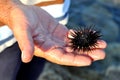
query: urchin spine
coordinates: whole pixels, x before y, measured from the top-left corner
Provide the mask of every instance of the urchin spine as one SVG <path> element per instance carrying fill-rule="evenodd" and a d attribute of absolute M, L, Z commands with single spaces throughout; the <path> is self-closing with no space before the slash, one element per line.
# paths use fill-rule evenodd
<path fill-rule="evenodd" d="M 75 30 L 70 30 L 70 34 L 68 34 L 68 39 L 70 40 L 68 46 L 70 47 L 75 51 L 84 51 L 82 52 L 86 51 L 90 51 L 97 46 L 97 39 L 98 41 L 101 37 L 101 35 L 100 31 L 95 30 L 94 28 L 90 26 L 90 27 L 79 28 Z"/>

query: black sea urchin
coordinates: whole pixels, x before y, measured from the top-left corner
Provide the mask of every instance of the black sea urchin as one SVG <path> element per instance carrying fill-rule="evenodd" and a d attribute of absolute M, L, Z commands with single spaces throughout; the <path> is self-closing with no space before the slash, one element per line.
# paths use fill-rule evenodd
<path fill-rule="evenodd" d="M 101 36 L 100 31 L 97 31 L 93 28 L 95 27 L 90 26 L 90 27 L 79 28 L 76 30 L 71 30 L 69 35 L 68 33 L 68 38 L 70 41 L 68 45 L 70 47 L 75 51 L 81 51 L 85 52 L 86 51 L 90 51 L 97 46 L 97 40 L 100 39 Z"/>

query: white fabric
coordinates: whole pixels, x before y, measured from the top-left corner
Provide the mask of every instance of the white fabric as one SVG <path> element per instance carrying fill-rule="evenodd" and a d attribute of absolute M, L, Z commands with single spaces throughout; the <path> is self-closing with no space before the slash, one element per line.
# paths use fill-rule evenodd
<path fill-rule="evenodd" d="M 58 4 L 46 6 L 42 6 L 41 8 L 45 10 L 55 18 L 62 16 L 68 11 L 70 3 L 70 0 L 65 0 L 64 4 Z M 53 0 L 21 0 L 21 2 L 28 5 L 32 5 L 43 1 L 55 1 Z"/>
<path fill-rule="evenodd" d="M 51 1 L 55 1 L 53 0 L 20 0 L 21 2 L 27 5 L 31 5 L 36 4 L 42 2 Z"/>
<path fill-rule="evenodd" d="M 1 41 L 7 38 L 11 35 L 12 35 L 12 31 L 6 26 L 4 26 L 0 28 L 0 41 Z M 6 30 L 7 30 L 7 31 L 6 32 Z M 8 34 L 9 34 L 9 35 L 8 36 Z"/>

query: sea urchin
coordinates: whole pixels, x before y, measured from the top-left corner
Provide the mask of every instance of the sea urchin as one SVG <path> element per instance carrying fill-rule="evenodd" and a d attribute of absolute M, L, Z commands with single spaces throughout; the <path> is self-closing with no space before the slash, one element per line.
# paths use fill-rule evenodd
<path fill-rule="evenodd" d="M 71 30 L 69 35 L 68 33 L 68 39 L 70 40 L 68 46 L 70 47 L 75 51 L 81 51 L 85 52 L 86 51 L 90 51 L 97 46 L 97 40 L 100 39 L 101 36 L 100 31 L 97 31 L 93 28 L 95 27 L 90 27 L 92 26 L 89 27 L 79 28 L 76 30 Z"/>

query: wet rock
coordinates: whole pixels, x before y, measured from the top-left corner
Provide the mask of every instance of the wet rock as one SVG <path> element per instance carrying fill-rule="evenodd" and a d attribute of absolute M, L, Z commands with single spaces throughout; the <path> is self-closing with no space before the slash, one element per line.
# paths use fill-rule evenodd
<path fill-rule="evenodd" d="M 114 66 L 109 66 L 107 70 L 106 71 L 106 76 L 107 76 L 109 80 L 120 80 L 120 65 L 118 66 L 112 65 Z"/>
<path fill-rule="evenodd" d="M 104 65 L 105 64 L 111 66 L 113 64 L 114 64 L 118 65 L 120 61 L 120 43 L 116 42 L 112 43 L 109 43 L 106 49 L 105 48 L 106 53 L 106 57 Z"/>
<path fill-rule="evenodd" d="M 88 80 L 103 80 L 104 78 L 104 77 L 103 73 L 101 73 L 93 69 L 91 69 L 88 67 L 69 67 L 67 68 L 70 73 L 74 75 L 78 76 L 83 79 Z"/>
<path fill-rule="evenodd" d="M 116 7 L 120 7 L 120 0 L 97 0 L 99 3 L 113 7 L 116 6 Z"/>
<path fill-rule="evenodd" d="M 78 24 L 82 23 L 80 24 L 84 23 L 81 21 L 81 14 L 82 10 L 89 6 L 93 4 L 95 2 L 92 0 L 79 0 L 77 1 L 71 0 L 71 5 L 69 11 L 69 16 L 70 14 L 69 21 L 71 23 Z"/>
<path fill-rule="evenodd" d="M 69 71 L 62 66 L 56 64 L 50 63 L 46 63 L 45 67 L 42 74 L 41 75 L 38 80 L 85 80 L 79 77 L 80 76 L 73 75 L 70 73 L 69 72 Z"/>

